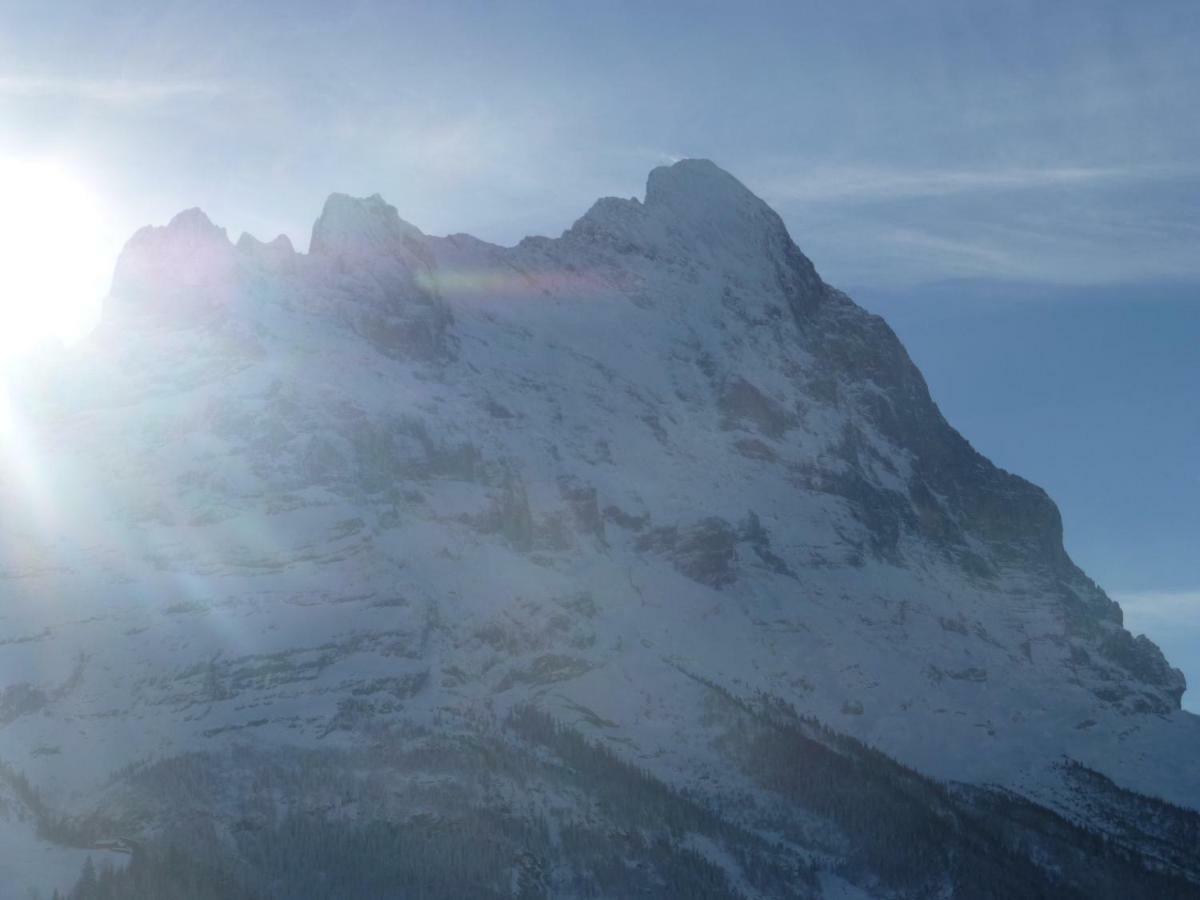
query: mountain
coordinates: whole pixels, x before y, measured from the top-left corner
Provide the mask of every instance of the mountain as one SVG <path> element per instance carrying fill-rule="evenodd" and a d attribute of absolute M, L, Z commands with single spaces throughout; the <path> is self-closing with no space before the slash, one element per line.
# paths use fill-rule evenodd
<path fill-rule="evenodd" d="M 235 244 L 198 209 L 135 234 L 119 258 L 103 322 L 86 343 L 33 373 L 15 400 L 4 442 L 0 555 L 0 758 L 37 808 L 23 819 L 6 803 L 7 829 L 63 846 L 134 849 L 128 867 L 87 873 L 75 896 L 300 896 L 1197 896 L 1200 892 L 1200 719 L 1179 709 L 1185 681 L 1149 640 L 1123 629 L 1121 611 L 1064 553 L 1059 512 L 1041 489 L 992 465 L 946 422 L 889 326 L 822 281 L 774 211 L 712 162 L 687 160 L 651 172 L 643 201 L 603 198 L 559 238 L 532 237 L 511 248 L 422 233 L 379 197 L 330 196 L 313 229 L 309 253 L 244 236 Z"/>

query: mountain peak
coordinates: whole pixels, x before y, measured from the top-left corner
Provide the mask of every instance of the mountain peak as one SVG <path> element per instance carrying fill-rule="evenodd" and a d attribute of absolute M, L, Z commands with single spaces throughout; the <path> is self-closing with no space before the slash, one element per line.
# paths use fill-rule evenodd
<path fill-rule="evenodd" d="M 682 159 L 670 165 L 655 167 L 648 176 L 645 202 L 648 207 L 660 206 L 677 206 L 682 203 L 695 204 L 702 203 L 711 208 L 719 206 L 765 205 L 735 177 L 708 159 Z"/>
<path fill-rule="evenodd" d="M 166 226 L 166 230 L 175 234 L 189 234 L 226 237 L 225 229 L 215 225 L 203 210 L 198 207 L 193 207 L 177 213 Z"/>
<path fill-rule="evenodd" d="M 746 261 L 759 258 L 765 253 L 797 269 L 808 292 L 819 288 L 819 280 L 811 264 L 794 245 L 781 218 L 765 202 L 729 173 L 708 159 L 687 159 L 653 169 L 648 176 L 644 202 L 609 197 L 600 199 L 567 233 L 578 240 L 602 242 L 624 248 L 641 247 L 675 256 L 711 259 L 716 252 L 727 261 L 734 258 Z"/>
<path fill-rule="evenodd" d="M 748 230 L 758 235 L 764 231 L 787 236 L 787 231 L 780 217 L 762 200 L 732 175 L 707 159 L 683 159 L 669 166 L 660 166 L 650 172 L 647 182 L 645 205 L 649 212 L 668 216 L 673 222 L 687 224 L 712 232 L 719 230 L 724 238 L 744 236 Z"/>
<path fill-rule="evenodd" d="M 423 236 L 419 229 L 400 218 L 396 209 L 376 193 L 361 199 L 341 193 L 333 193 L 327 198 L 320 216 L 314 224 L 310 245 L 310 253 L 323 256 L 362 256 L 388 252 L 402 244 L 405 238 L 419 239 Z"/>
<path fill-rule="evenodd" d="M 214 293 L 214 286 L 227 279 L 232 265 L 232 246 L 225 228 L 215 225 L 200 208 L 190 208 L 175 215 L 166 226 L 147 226 L 137 231 L 124 247 L 118 259 L 110 292 L 110 306 L 136 306 L 142 309 L 159 306 L 166 296 L 182 291 L 206 295 Z"/>

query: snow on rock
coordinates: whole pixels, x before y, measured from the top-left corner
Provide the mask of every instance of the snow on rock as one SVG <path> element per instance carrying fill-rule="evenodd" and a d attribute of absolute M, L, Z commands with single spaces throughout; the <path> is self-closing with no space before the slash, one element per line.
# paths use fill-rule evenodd
<path fill-rule="evenodd" d="M 233 289 L 234 254 L 225 229 L 215 226 L 199 208 L 179 212 L 166 227 L 149 226 L 139 230 L 127 244 L 118 259 L 107 309 L 110 316 L 130 312 L 144 314 L 176 316 L 185 314 L 199 307 L 215 307 L 227 302 Z"/>
<path fill-rule="evenodd" d="M 1059 512 L 1042 490 L 994 466 L 946 423 L 892 330 L 821 280 L 773 210 L 710 161 L 688 160 L 651 172 L 645 200 L 602 199 L 558 239 L 531 238 L 512 248 L 422 234 L 380 198 L 329 197 L 305 254 L 243 236 L 236 247 L 197 210 L 135 235 L 120 258 L 104 328 L 31 395 L 20 452 L 37 470 L 19 469 L 9 447 L 0 494 L 6 514 L 0 528 L 0 758 L 24 772 L 63 810 L 88 811 L 112 773 L 131 763 L 252 742 L 259 747 L 353 746 L 385 728 L 479 722 L 531 701 L 585 729 L 669 782 L 700 791 L 735 791 L 705 683 L 742 698 L 775 697 L 936 777 L 1001 786 L 1072 813 L 1060 762 L 1067 755 L 1127 787 L 1200 810 L 1200 719 L 1179 710 L 1183 679 L 1151 642 L 1124 631 L 1119 608 L 1064 553 Z"/>
<path fill-rule="evenodd" d="M 313 227 L 310 245 L 310 253 L 323 256 L 337 256 L 354 258 L 402 253 L 406 241 L 419 241 L 423 236 L 417 228 L 399 218 L 397 210 L 376 194 L 366 198 L 356 198 L 335 192 L 326 201 L 322 212 Z"/>

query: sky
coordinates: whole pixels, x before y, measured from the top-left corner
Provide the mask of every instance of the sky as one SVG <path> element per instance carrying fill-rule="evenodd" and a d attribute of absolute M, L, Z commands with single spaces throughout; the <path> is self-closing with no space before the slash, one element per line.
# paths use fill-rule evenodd
<path fill-rule="evenodd" d="M 1083 282 L 1200 276 L 1195 209 L 1200 198 L 1200 118 L 1194 115 L 1194 89 L 1200 82 L 1200 8 L 1194 2 L 868 3 L 456 3 L 95 3 L 2 1 L 0 18 L 0 152 L 70 156 L 103 194 L 117 248 L 131 230 L 197 204 L 233 232 L 288 233 L 300 248 L 328 192 L 381 193 L 408 219 L 432 234 L 463 230 L 509 244 L 529 233 L 560 232 L 600 194 L 640 194 L 648 168 L 683 155 L 712 157 L 778 208 L 832 281 L 887 284 L 953 277 L 1001 277 Z"/>
<path fill-rule="evenodd" d="M 1200 285 L 1184 282 L 1145 282 L 1071 286 L 1027 282 L 958 280 L 905 287 L 864 287 L 850 291 L 863 305 L 887 318 L 919 366 L 946 418 L 993 462 L 1046 488 L 1063 513 L 1065 545 L 1075 561 L 1122 605 L 1129 629 L 1150 635 L 1198 689 L 1200 683 L 1200 403 Z M 1200 713 L 1200 689 L 1186 695 L 1185 705 Z"/>
<path fill-rule="evenodd" d="M 0 159 L 53 160 L 86 186 L 95 222 L 88 265 L 78 264 L 73 290 L 101 296 L 117 252 L 134 229 L 198 205 L 232 234 L 288 235 L 301 250 L 327 193 L 381 194 L 430 234 L 464 231 L 507 245 L 530 233 L 558 234 L 602 195 L 640 196 L 648 169 L 687 155 L 712 158 L 775 206 L 824 277 L 887 316 L 906 343 L 952 423 L 996 462 L 1044 485 L 1063 507 L 1069 550 L 1126 608 L 1132 623 L 1175 647 L 1172 658 L 1200 685 L 1200 494 L 1196 388 L 1200 378 L 1200 119 L 1200 3 L 1187 2 L 753 2 L 287 3 L 40 3 L 0 0 Z M 8 237 L 31 230 L 9 210 Z M 51 220 L 38 226 L 53 240 L 59 227 Z"/>

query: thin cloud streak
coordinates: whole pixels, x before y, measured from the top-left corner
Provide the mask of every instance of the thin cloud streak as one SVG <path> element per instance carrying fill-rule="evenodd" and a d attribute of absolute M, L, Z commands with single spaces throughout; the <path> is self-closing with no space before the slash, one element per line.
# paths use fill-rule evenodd
<path fill-rule="evenodd" d="M 758 187 L 768 198 L 778 201 L 829 202 L 876 202 L 920 198 L 941 197 L 974 192 L 1000 192 L 1059 187 L 1084 186 L 1097 184 L 1196 176 L 1200 169 L 1173 165 L 1141 165 L 1137 166 L 1059 166 L 986 169 L 907 170 L 878 167 L 817 167 L 807 173 L 781 176 L 758 183 Z"/>
<path fill-rule="evenodd" d="M 213 81 L 175 81 L 13 76 L 0 76 L 0 97 L 19 98 L 71 98 L 121 106 L 133 106 L 150 105 L 187 98 L 213 98 L 232 93 L 234 85 Z"/>
<path fill-rule="evenodd" d="M 1116 593 L 1112 595 L 1127 613 L 1140 619 L 1160 621 L 1166 623 L 1180 623 L 1200 632 L 1200 590 L 1196 591 Z M 1199 654 L 1200 647 L 1196 647 Z"/>

